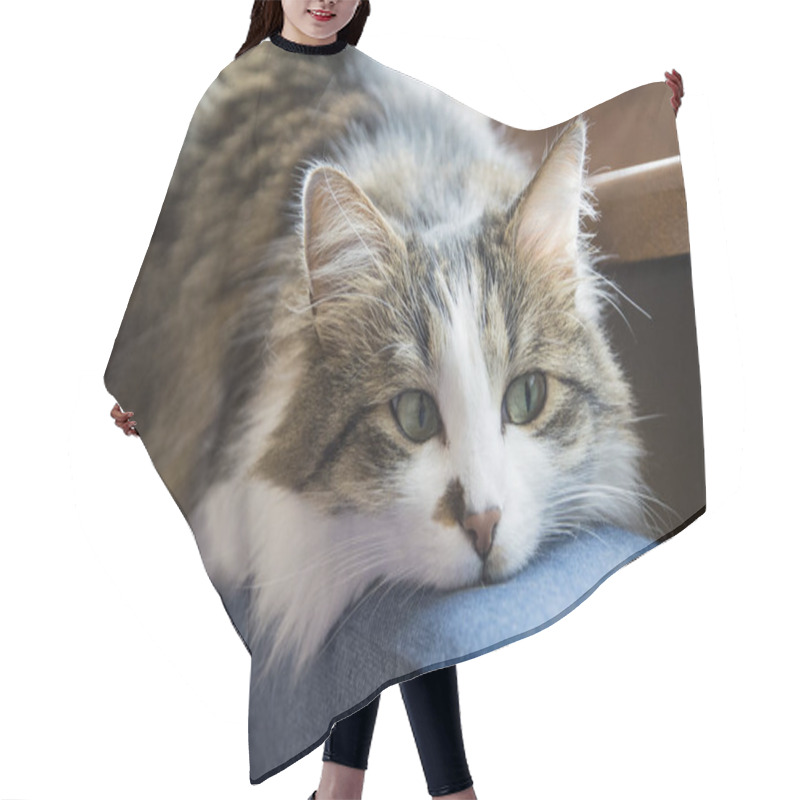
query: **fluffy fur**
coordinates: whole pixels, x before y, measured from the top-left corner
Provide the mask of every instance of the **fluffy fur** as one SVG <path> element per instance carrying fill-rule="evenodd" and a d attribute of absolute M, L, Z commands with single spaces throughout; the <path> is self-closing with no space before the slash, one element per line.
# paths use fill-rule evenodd
<path fill-rule="evenodd" d="M 508 579 L 531 561 L 542 541 L 605 522 L 647 530 L 631 391 L 602 329 L 608 286 L 592 268 L 596 254 L 580 220 L 596 213 L 586 184 L 587 130 L 581 117 L 566 125 L 536 171 L 492 129 L 488 118 L 359 54 L 342 60 L 298 59 L 265 42 L 238 60 L 235 73 L 221 76 L 197 110 L 149 257 L 162 259 L 164 291 L 179 284 L 183 318 L 160 323 L 161 383 L 153 380 L 136 410 L 144 440 L 159 442 L 162 474 L 188 516 L 209 575 L 221 593 L 246 585 L 252 599 L 248 638 L 274 637 L 265 673 L 282 662 L 299 674 L 354 605 L 388 583 L 401 580 L 446 589 Z M 535 371 L 545 376 L 546 394 L 541 412 L 525 424 L 512 423 L 503 407 L 512 381 Z M 405 394 L 411 425 L 424 418 L 434 432 L 420 442 L 398 423 L 395 403 Z M 195 199 L 199 186 L 207 193 L 204 205 Z M 177 355 L 179 340 L 190 348 Z"/>

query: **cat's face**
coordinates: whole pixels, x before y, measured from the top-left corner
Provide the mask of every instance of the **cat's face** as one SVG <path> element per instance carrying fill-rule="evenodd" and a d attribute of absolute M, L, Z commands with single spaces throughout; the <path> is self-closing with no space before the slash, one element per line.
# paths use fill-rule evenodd
<path fill-rule="evenodd" d="M 375 534 L 390 572 L 443 588 L 508 577 L 528 562 L 545 536 L 568 533 L 587 521 L 634 519 L 638 444 L 630 429 L 631 397 L 599 325 L 598 298 L 580 235 L 584 126 L 575 124 L 555 144 L 542 168 L 511 208 L 489 211 L 471 229 L 442 236 L 433 231 L 400 237 L 363 194 L 343 174 L 325 167 L 306 185 L 306 255 L 310 274 L 314 324 L 309 330 L 309 366 L 260 466 L 263 477 L 290 487 L 332 515 L 351 512 L 376 516 Z"/>

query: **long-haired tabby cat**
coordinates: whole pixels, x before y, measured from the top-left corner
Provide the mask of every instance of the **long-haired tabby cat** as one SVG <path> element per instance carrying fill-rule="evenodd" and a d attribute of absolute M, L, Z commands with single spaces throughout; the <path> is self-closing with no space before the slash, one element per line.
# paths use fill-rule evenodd
<path fill-rule="evenodd" d="M 580 221 L 595 212 L 586 182 L 587 125 L 580 116 L 565 127 L 537 171 L 493 130 L 489 119 L 428 86 L 384 67 L 352 47 L 326 58 L 304 58 L 264 42 L 229 66 L 199 104 L 147 256 L 158 276 L 140 280 L 117 346 L 141 366 L 113 379 L 120 386 L 129 380 L 143 439 L 196 536 L 206 569 L 219 592 L 246 585 L 251 595 L 250 640 L 270 631 L 274 643 L 266 671 L 284 655 L 299 669 L 314 657 L 344 610 L 373 584 L 402 580 L 447 589 L 507 579 L 530 562 L 542 540 L 607 521 L 645 532 L 632 394 L 603 332 L 604 286 L 592 266 L 597 255 Z"/>

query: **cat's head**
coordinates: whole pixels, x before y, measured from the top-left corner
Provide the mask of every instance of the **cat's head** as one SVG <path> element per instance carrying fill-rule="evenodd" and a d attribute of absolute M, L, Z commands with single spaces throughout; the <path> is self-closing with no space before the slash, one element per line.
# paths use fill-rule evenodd
<path fill-rule="evenodd" d="M 300 383 L 258 467 L 263 476 L 302 495 L 329 514 L 376 515 L 373 543 L 383 541 L 387 570 L 440 587 L 462 585 L 478 578 L 501 579 L 524 567 L 545 536 L 568 533 L 596 521 L 641 527 L 638 468 L 639 443 L 632 429 L 632 394 L 602 332 L 603 289 L 592 267 L 592 246 L 581 225 L 584 216 L 595 214 L 585 180 L 586 123 L 579 117 L 562 132 L 536 173 L 511 203 L 487 208 L 482 218 L 466 226 L 406 231 L 398 220 L 390 221 L 352 180 L 333 166 L 318 166 L 307 174 L 303 192 L 304 249 L 310 299 L 307 360 Z"/>

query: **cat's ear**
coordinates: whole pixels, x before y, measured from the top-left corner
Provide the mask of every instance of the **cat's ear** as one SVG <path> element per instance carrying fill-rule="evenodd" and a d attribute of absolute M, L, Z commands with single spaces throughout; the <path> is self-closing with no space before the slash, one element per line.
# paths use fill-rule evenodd
<path fill-rule="evenodd" d="M 580 115 L 564 129 L 547 153 L 535 175 L 518 197 L 506 230 L 516 258 L 521 263 L 537 263 L 540 267 L 552 269 L 554 275 L 575 286 L 581 278 L 589 277 L 590 269 L 587 254 L 588 235 L 581 230 L 581 221 L 586 216 L 596 219 L 597 215 L 586 179 L 587 124 Z M 586 307 L 587 312 L 593 312 L 595 308 Z M 595 305 L 587 296 L 585 302 Z"/>
<path fill-rule="evenodd" d="M 390 277 L 389 264 L 405 255 L 405 244 L 362 190 L 340 170 L 329 166 L 320 166 L 307 173 L 303 188 L 303 224 L 305 261 L 309 276 L 309 292 L 315 314 L 324 316 L 329 312 L 352 313 L 355 309 L 345 309 L 349 297 L 374 296 Z"/>

